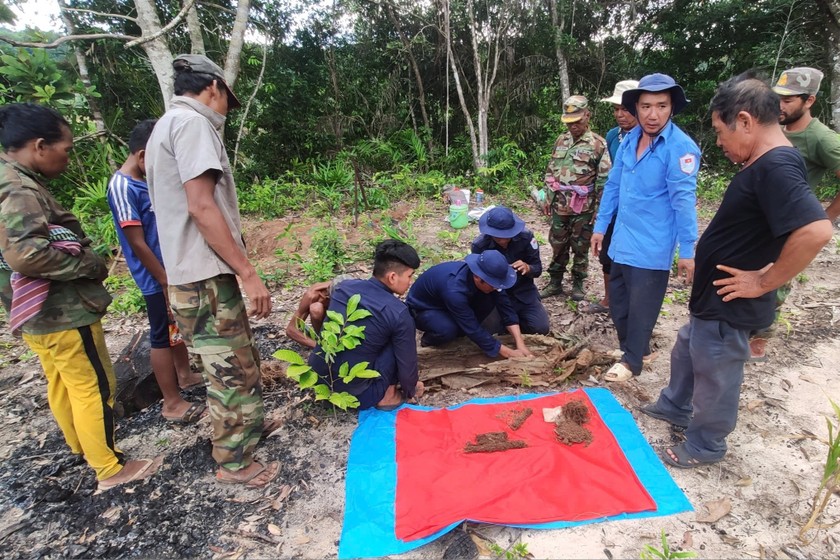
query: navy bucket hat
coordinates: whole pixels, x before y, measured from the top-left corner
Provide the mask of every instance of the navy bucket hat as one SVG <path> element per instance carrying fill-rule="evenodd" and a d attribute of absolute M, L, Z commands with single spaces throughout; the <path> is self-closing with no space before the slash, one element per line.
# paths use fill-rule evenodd
<path fill-rule="evenodd" d="M 515 284 L 517 279 L 517 273 L 509 264 L 506 259 L 499 251 L 493 250 L 487 250 L 480 254 L 473 253 L 465 257 L 465 261 L 468 265 L 473 274 L 480 278 L 497 290 L 501 290 L 509 288 Z"/>
<path fill-rule="evenodd" d="M 671 95 L 673 115 L 679 114 L 689 102 L 682 87 L 678 85 L 672 77 L 661 73 L 655 73 L 642 77 L 637 88 L 625 91 L 622 95 L 622 105 L 635 117 L 637 116 L 636 105 L 641 94 L 646 92 L 655 93 L 669 91 Z"/>
<path fill-rule="evenodd" d="M 493 237 L 502 238 L 513 238 L 524 230 L 525 226 L 525 221 L 516 216 L 511 209 L 503 206 L 497 206 L 484 213 L 479 219 L 479 229 L 480 233 Z"/>

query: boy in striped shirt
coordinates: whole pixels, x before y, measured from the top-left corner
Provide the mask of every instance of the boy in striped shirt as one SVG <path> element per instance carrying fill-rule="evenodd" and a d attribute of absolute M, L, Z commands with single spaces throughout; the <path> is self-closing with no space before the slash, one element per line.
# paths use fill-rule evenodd
<path fill-rule="evenodd" d="M 201 381 L 200 376 L 191 372 L 186 345 L 181 342 L 172 345 L 169 334 L 169 317 L 166 293 L 167 280 L 162 261 L 155 215 L 152 208 L 145 178 L 145 147 L 156 121 L 146 120 L 136 125 L 129 138 L 130 155 L 120 169 L 114 173 L 108 185 L 107 196 L 126 263 L 146 302 L 150 328 L 151 364 L 156 379 L 161 389 L 164 401 L 162 415 L 169 422 L 187 424 L 197 421 L 204 412 L 205 406 L 201 403 L 190 403 L 181 397 L 179 387 L 188 387 Z"/>

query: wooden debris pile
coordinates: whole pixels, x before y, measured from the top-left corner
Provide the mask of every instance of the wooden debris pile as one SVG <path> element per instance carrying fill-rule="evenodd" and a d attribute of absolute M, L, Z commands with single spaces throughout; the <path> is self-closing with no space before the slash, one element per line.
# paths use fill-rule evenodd
<path fill-rule="evenodd" d="M 583 343 L 571 345 L 552 337 L 540 335 L 525 335 L 526 343 L 534 356 L 530 358 L 513 358 L 507 359 L 489 358 L 466 337 L 441 347 L 418 348 L 418 360 L 421 380 L 427 387 L 437 385 L 451 389 L 467 389 L 493 383 L 502 383 L 532 387 L 550 387 L 557 386 L 574 374 L 599 375 L 603 367 L 616 361 L 607 354 L 593 352 Z M 513 345 L 510 336 L 500 337 L 504 344 Z"/>

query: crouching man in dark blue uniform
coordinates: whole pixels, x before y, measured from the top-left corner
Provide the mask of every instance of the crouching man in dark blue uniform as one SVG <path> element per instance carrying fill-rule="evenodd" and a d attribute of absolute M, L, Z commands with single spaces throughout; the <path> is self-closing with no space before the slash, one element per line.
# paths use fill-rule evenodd
<path fill-rule="evenodd" d="M 435 346 L 444 344 L 466 334 L 488 357 L 500 356 L 504 358 L 531 356 L 522 336 L 517 316 L 508 297 L 503 290 L 514 285 L 517 274 L 501 253 L 495 250 L 489 250 L 479 254 L 470 254 L 462 261 L 445 262 L 432 267 L 419 276 L 409 292 L 407 303 L 415 319 L 418 330 L 425 331 L 420 343 L 425 346 Z M 481 321 L 497 309 L 502 322 L 515 341 L 515 349 L 502 344 L 481 326 Z"/>
<path fill-rule="evenodd" d="M 505 290 L 517 315 L 520 329 L 523 334 L 547 334 L 549 330 L 549 318 L 546 310 L 542 304 L 534 280 L 542 274 L 542 266 L 538 245 L 531 231 L 525 228 L 525 222 L 513 213 L 511 209 L 500 206 L 494 208 L 483 214 L 479 220 L 480 235 L 472 242 L 472 253 L 480 254 L 488 249 L 497 250 L 505 256 L 508 262 L 517 275 L 515 285 Z M 484 321 L 482 326 L 492 333 L 503 332 L 504 328 L 498 312 L 493 312 Z"/>
<path fill-rule="evenodd" d="M 373 276 L 366 280 L 345 280 L 334 289 L 328 309 L 345 315 L 348 301 L 353 295 L 360 294 L 359 308 L 367 309 L 372 315 L 353 323 L 365 327 L 364 339 L 358 347 L 336 354 L 335 364 L 347 363 L 351 367 L 367 360 L 370 368 L 380 373 L 380 377 L 371 379 L 355 379 L 348 384 L 337 378 L 331 383 L 335 391 L 345 391 L 359 398 L 359 410 L 374 407 L 384 410 L 393 410 L 409 399 L 422 396 L 424 388 L 418 377 L 415 323 L 405 303 L 398 298 L 408 290 L 412 276 L 421 263 L 415 248 L 401 241 L 387 240 L 378 245 L 375 252 Z M 309 364 L 324 382 L 330 384 L 329 373 L 320 346 L 316 346 L 309 358 Z"/>

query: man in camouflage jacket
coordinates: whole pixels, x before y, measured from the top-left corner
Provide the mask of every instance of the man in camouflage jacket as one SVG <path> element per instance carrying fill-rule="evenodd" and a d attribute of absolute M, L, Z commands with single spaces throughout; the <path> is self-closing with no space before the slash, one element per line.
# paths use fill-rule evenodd
<path fill-rule="evenodd" d="M 569 259 L 569 251 L 574 255 L 572 269 L 572 300 L 579 301 L 584 298 L 583 284 L 587 275 L 588 261 L 588 250 L 592 233 L 593 216 L 611 166 L 611 162 L 605 139 L 589 130 L 590 115 L 587 98 L 577 95 L 566 100 L 561 121 L 567 124 L 569 130 L 557 138 L 545 175 L 545 179 L 551 211 L 551 225 L 549 239 L 553 252 L 552 261 L 548 269 L 550 281 L 540 294 L 542 298 L 563 294 L 562 281 Z"/>

